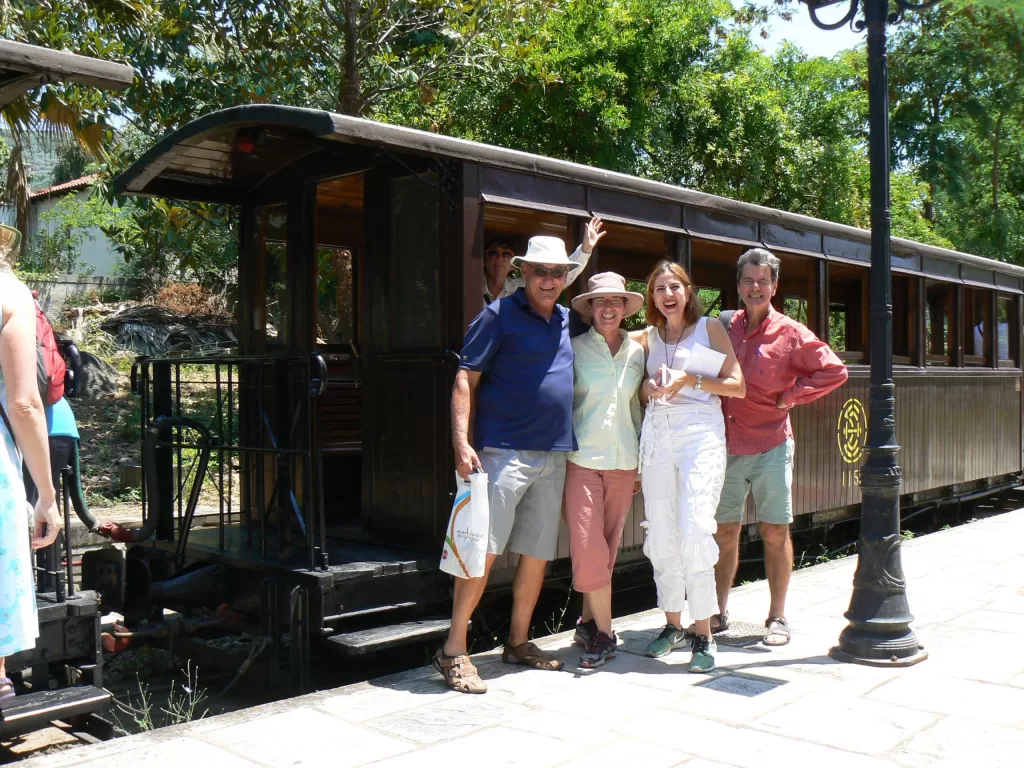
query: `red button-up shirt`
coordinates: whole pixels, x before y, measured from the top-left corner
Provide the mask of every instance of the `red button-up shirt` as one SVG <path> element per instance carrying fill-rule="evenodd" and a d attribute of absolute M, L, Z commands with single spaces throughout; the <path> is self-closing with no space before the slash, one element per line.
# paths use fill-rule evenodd
<path fill-rule="evenodd" d="M 845 365 L 831 349 L 803 325 L 771 307 L 768 315 L 758 328 L 748 333 L 745 309 L 737 311 L 731 321 L 729 333 L 746 385 L 746 398 L 722 398 L 726 427 L 728 453 L 736 455 L 752 455 L 769 451 L 793 436 L 788 410 L 777 408 L 780 395 L 786 405 L 793 406 L 810 402 L 841 386 L 849 378 Z"/>

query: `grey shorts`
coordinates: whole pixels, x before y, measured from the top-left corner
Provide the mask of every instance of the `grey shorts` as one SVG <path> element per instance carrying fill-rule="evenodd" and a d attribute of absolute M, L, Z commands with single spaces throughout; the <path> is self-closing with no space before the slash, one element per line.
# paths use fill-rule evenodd
<path fill-rule="evenodd" d="M 789 524 L 793 522 L 792 499 L 792 480 L 795 445 L 793 439 L 787 439 L 784 443 L 764 453 L 744 456 L 729 455 L 724 483 L 716 515 L 717 523 L 737 523 L 742 522 L 747 494 L 753 494 L 758 522 L 773 524 Z"/>
<path fill-rule="evenodd" d="M 506 547 L 512 552 L 544 560 L 553 560 L 556 554 L 566 468 L 567 451 L 518 451 L 510 449 L 485 448 L 478 454 L 489 481 L 490 532 L 487 552 L 491 554 L 503 554 Z"/>

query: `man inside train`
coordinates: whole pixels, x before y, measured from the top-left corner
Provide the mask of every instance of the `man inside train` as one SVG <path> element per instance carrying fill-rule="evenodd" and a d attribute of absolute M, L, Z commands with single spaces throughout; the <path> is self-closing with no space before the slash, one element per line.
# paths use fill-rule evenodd
<path fill-rule="evenodd" d="M 831 349 L 804 325 L 775 309 L 770 303 L 778 288 L 780 260 L 767 249 L 753 248 L 740 255 L 737 266 L 738 291 L 743 307 L 726 319 L 730 337 L 747 386 L 746 398 L 723 398 L 728 456 L 725 480 L 716 515 L 719 558 L 715 571 L 720 613 L 712 618 L 712 630 L 721 632 L 728 628 L 728 597 L 738 566 L 739 540 L 747 495 L 753 493 L 770 591 L 770 603 L 764 643 L 770 646 L 786 645 L 791 639 L 785 612 L 785 601 L 794 559 L 789 529 L 793 519 L 791 487 L 795 446 L 789 412 L 795 406 L 811 402 L 842 385 L 849 378 L 845 365 Z"/>
<path fill-rule="evenodd" d="M 435 653 L 433 664 L 451 689 L 465 693 L 484 693 L 488 689 L 468 655 L 467 639 L 468 623 L 484 591 L 494 561 L 507 550 L 519 555 L 513 586 L 512 618 L 501 661 L 543 670 L 559 670 L 563 663 L 528 640 L 532 615 L 543 584 L 547 562 L 555 557 L 568 452 L 577 448 L 572 426 L 573 360 L 567 308 L 556 303 L 565 286 L 582 268 L 581 262 L 568 259 L 564 242 L 558 237 L 538 236 L 531 238 L 525 255 L 512 260 L 523 272 L 522 287 L 485 307 L 468 327 L 452 397 L 453 446 L 458 474 L 466 481 L 474 470 L 488 473 L 489 531 L 485 571 L 481 578 L 456 579 L 451 626 L 445 644 Z M 596 218 L 588 224 L 580 249 L 587 259 L 602 235 L 602 222 Z"/>
<path fill-rule="evenodd" d="M 510 240 L 500 236 L 490 238 L 485 248 L 484 263 L 485 289 L 482 302 L 485 307 L 493 301 L 510 296 L 524 286 L 524 277 L 513 275 L 514 268 L 512 262 L 515 253 Z M 590 254 L 579 247 L 567 258 L 580 266 L 569 273 L 565 286 L 571 285 L 589 261 Z"/>

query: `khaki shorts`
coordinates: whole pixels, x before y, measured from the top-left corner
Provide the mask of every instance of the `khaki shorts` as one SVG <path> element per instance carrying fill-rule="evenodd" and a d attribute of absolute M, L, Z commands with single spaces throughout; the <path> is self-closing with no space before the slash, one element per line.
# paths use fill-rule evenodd
<path fill-rule="evenodd" d="M 479 455 L 483 469 L 488 475 L 489 484 L 490 528 L 488 553 L 500 555 L 508 548 L 511 552 L 544 560 L 552 560 L 556 555 L 566 469 L 567 451 L 518 451 L 510 449 L 483 448 Z"/>
<path fill-rule="evenodd" d="M 716 514 L 716 523 L 738 523 L 742 521 L 748 492 L 753 494 L 758 522 L 773 524 L 789 524 L 793 522 L 792 499 L 792 482 L 795 442 L 788 438 L 784 443 L 764 453 L 740 456 L 729 454 L 725 480 Z"/>

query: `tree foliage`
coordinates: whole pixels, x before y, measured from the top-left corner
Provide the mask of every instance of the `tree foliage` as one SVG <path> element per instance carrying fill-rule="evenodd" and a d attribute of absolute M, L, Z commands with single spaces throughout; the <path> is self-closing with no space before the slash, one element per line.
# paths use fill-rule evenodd
<path fill-rule="evenodd" d="M 1014 8 L 993 2 L 992 7 L 953 5 L 910 17 L 894 38 L 891 62 L 893 100 L 892 127 L 896 161 L 914 168 L 928 190 L 924 212 L 937 231 L 966 251 L 1020 263 L 1024 258 L 1024 25 Z"/>
<path fill-rule="evenodd" d="M 136 72 L 136 84 L 123 93 L 102 93 L 72 86 L 48 85 L 33 95 L 21 114 L 48 116 L 104 158 L 107 181 L 159 138 L 202 114 L 234 104 L 279 103 L 340 111 L 600 166 L 858 226 L 869 225 L 865 61 L 862 49 L 828 59 L 808 57 L 790 45 L 767 56 L 756 42 L 766 11 L 751 3 L 739 9 L 729 0 L 273 0 L 258 3 L 233 0 L 41 0 L 30 4 L 2 4 L 6 37 L 129 63 Z M 893 233 L 1001 258 L 1021 259 L 1024 238 L 1022 140 L 1021 26 L 1015 11 L 994 1 L 986 5 L 941 4 L 937 11 L 909 14 L 895 30 L 890 66 L 895 167 L 892 183 Z M 109 197 L 103 225 L 137 275 L 227 282 L 237 254 L 236 213 L 225 207 L 128 198 L 115 207 Z"/>

